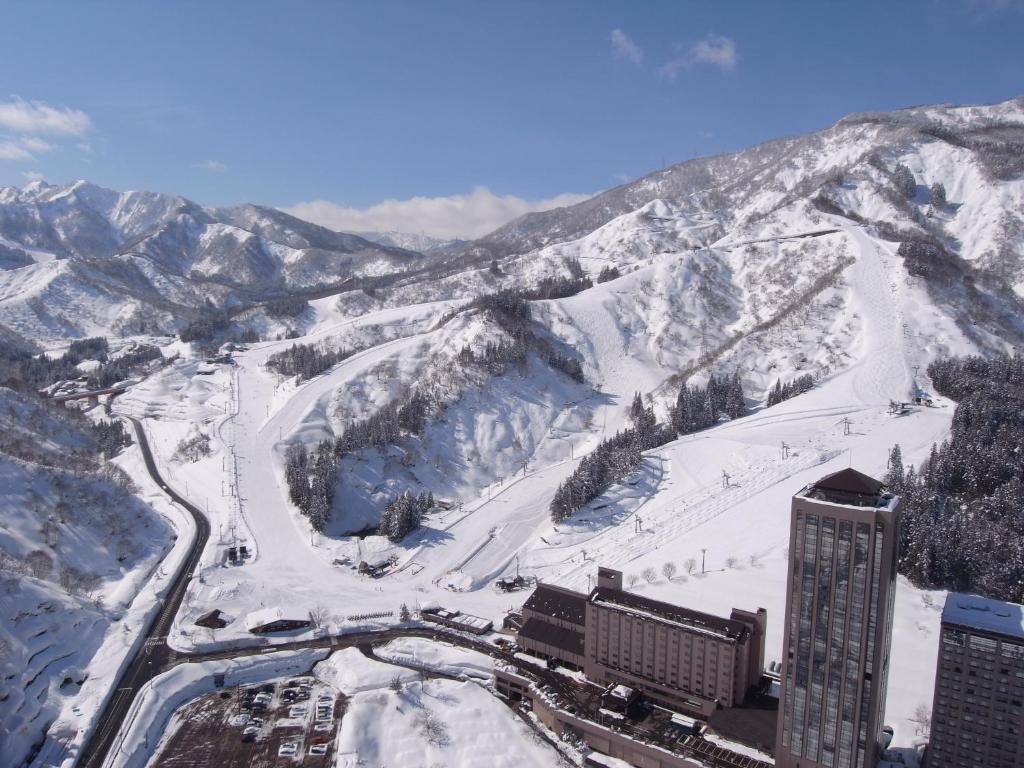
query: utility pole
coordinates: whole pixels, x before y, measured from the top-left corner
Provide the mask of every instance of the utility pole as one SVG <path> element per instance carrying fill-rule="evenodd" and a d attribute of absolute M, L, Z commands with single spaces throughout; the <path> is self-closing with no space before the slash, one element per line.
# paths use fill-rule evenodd
<path fill-rule="evenodd" d="M 702 574 L 706 573 L 705 569 L 706 553 L 706 548 L 702 548 L 702 560 L 701 564 L 702 570 Z"/>
<path fill-rule="evenodd" d="M 785 461 L 789 456 L 789 452 L 790 448 L 785 441 L 782 441 L 781 446 L 782 453 L 782 457 Z"/>
<path fill-rule="evenodd" d="M 722 485 L 723 489 L 730 487 L 730 475 L 724 469 L 722 472 Z"/>
<path fill-rule="evenodd" d="M 850 435 L 851 422 L 848 417 L 844 417 L 843 421 L 844 429 L 844 435 Z"/>

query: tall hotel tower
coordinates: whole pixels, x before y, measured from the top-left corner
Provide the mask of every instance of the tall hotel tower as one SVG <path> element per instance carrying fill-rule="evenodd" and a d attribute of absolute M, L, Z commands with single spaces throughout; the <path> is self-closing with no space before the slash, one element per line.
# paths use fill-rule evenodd
<path fill-rule="evenodd" d="M 775 757 L 777 768 L 875 768 L 884 716 L 897 559 L 899 498 L 884 491 L 883 483 L 855 470 L 846 469 L 827 476 L 801 490 L 792 499 L 788 576 L 783 649 L 783 671 Z"/>

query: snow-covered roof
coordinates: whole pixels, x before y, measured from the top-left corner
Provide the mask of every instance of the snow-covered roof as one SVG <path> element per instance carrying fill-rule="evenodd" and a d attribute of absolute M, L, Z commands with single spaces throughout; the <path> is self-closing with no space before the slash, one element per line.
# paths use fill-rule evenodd
<path fill-rule="evenodd" d="M 610 695 L 621 699 L 628 700 L 634 693 L 633 689 L 627 686 L 621 684 L 617 684 L 609 691 Z"/>
<path fill-rule="evenodd" d="M 279 620 L 308 621 L 308 616 L 292 615 L 285 615 L 284 611 L 278 607 L 271 607 L 257 610 L 252 612 L 247 615 L 245 623 L 247 630 L 251 631 L 255 629 Z"/>
<path fill-rule="evenodd" d="M 882 482 L 870 476 L 851 468 L 846 468 L 830 474 L 817 481 L 815 485 L 818 489 L 839 491 L 843 492 L 870 495 L 878 495 L 884 486 Z"/>
<path fill-rule="evenodd" d="M 599 587 L 592 592 L 590 599 L 593 604 L 606 606 L 618 611 L 629 613 L 683 628 L 691 632 L 705 634 L 740 641 L 749 631 L 747 625 L 741 622 L 651 599 L 619 590 Z"/>
<path fill-rule="evenodd" d="M 961 626 L 993 632 L 1018 638 L 1024 639 L 1024 606 L 976 595 L 960 593 L 950 593 L 947 597 L 942 615 L 942 623 L 954 623 Z"/>
<path fill-rule="evenodd" d="M 457 621 L 466 625 L 484 629 L 490 628 L 493 624 L 490 620 L 483 618 L 467 614 L 459 613 L 456 619 Z"/>

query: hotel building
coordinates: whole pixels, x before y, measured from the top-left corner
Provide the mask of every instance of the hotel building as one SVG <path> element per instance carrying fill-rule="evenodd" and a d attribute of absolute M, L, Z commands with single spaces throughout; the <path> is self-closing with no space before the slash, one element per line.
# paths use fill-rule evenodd
<path fill-rule="evenodd" d="M 1024 764 L 1024 615 L 1024 606 L 972 595 L 950 593 L 946 600 L 941 621 L 940 639 L 927 761 L 929 768 L 1021 768 Z"/>
<path fill-rule="evenodd" d="M 897 560 L 899 498 L 886 492 L 882 483 L 851 468 L 827 476 L 801 490 L 792 500 L 780 702 L 775 757 L 778 768 L 875 768 L 884 717 Z"/>

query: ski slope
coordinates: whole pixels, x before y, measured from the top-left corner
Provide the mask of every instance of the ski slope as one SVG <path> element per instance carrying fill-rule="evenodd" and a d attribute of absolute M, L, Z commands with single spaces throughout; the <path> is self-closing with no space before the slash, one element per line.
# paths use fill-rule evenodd
<path fill-rule="evenodd" d="M 677 253 L 570 299 L 547 302 L 539 315 L 556 337 L 580 342 L 592 395 L 563 403 L 550 414 L 547 431 L 533 445 L 533 460 L 500 481 L 484 473 L 468 499 L 429 520 L 398 546 L 378 537 L 316 535 L 289 504 L 282 471 L 283 449 L 293 439 L 313 443 L 334 433 L 332 410 L 351 393 L 379 392 L 369 399 L 382 404 L 397 382 L 378 379 L 382 369 L 404 381 L 422 370 L 422 359 L 453 342 L 461 331 L 439 327 L 440 305 L 362 315 L 357 325 L 402 327 L 300 387 L 280 380 L 263 366 L 268 356 L 292 341 L 257 344 L 236 355 L 236 368 L 216 374 L 226 391 L 220 415 L 212 417 L 219 451 L 199 465 L 173 466 L 179 491 L 188 478 L 200 488 L 222 480 L 238 494 L 214 504 L 213 515 L 247 542 L 255 555 L 244 566 L 228 567 L 222 562 L 226 541 L 213 541 L 170 640 L 181 648 L 213 647 L 226 642 L 254 642 L 244 629 L 244 616 L 266 606 L 301 616 L 325 607 L 324 625 L 336 631 L 366 625 L 365 614 L 396 611 L 400 605 L 443 605 L 495 619 L 527 596 L 494 591 L 493 579 L 516 571 L 585 591 L 599 564 L 621 568 L 637 591 L 724 615 L 733 607 L 769 609 L 768 659 L 779 658 L 790 496 L 818 477 L 848 465 L 882 475 L 889 448 L 899 441 L 907 461 L 919 462 L 948 429 L 952 407 L 919 409 L 899 418 L 886 413 L 889 399 L 907 399 L 914 384 L 913 367 L 944 351 L 968 352 L 972 347 L 944 323 L 920 324 L 934 310 L 885 244 L 852 225 L 837 236 L 852 244 L 855 260 L 842 274 L 843 317 L 830 319 L 856 336 L 849 365 L 825 377 L 812 391 L 773 407 L 680 439 L 648 453 L 639 472 L 570 519 L 553 526 L 547 510 L 555 488 L 604 437 L 627 423 L 626 409 L 634 391 L 655 391 L 671 373 L 649 354 L 649 342 L 623 328 L 620 300 L 681 259 Z M 900 580 L 888 718 L 897 730 L 897 744 L 914 743 L 913 711 L 929 698 L 940 597 L 926 595 Z M 303 341 L 329 339 L 356 324 L 326 309 Z M 214 637 L 191 625 L 196 616 L 217 607 L 234 620 Z M 398 561 L 390 574 L 377 580 L 357 575 L 352 564 L 391 556 Z M 182 428 L 151 418 L 152 432 L 177 437 Z M 678 567 L 671 582 L 660 573 L 669 560 Z M 528 403 L 506 403 L 506 419 Z M 157 442 L 168 453 L 175 439 L 165 437 Z M 450 428 L 460 425 L 456 403 Z"/>

